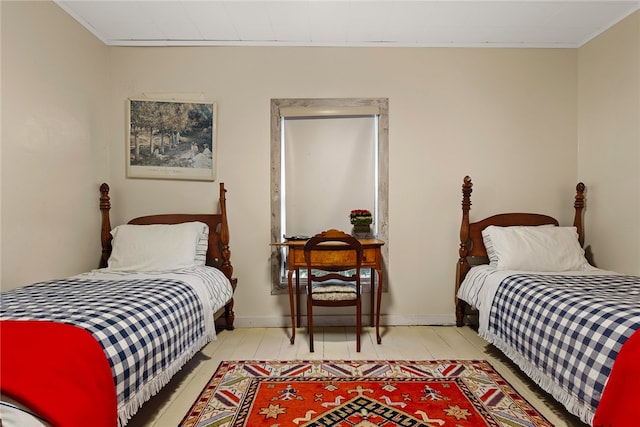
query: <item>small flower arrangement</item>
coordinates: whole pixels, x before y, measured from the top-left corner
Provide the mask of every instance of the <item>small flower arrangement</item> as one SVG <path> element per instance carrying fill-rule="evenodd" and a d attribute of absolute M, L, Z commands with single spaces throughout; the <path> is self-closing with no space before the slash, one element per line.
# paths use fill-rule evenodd
<path fill-rule="evenodd" d="M 372 213 L 368 210 L 362 209 L 357 209 L 350 212 L 350 223 L 353 225 L 371 225 L 373 221 Z"/>

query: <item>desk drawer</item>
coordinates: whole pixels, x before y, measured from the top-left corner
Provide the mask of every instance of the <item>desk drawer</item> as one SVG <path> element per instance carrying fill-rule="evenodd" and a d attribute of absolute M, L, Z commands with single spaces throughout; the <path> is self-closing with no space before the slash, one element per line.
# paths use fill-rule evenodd
<path fill-rule="evenodd" d="M 380 256 L 380 250 L 376 248 L 365 248 L 363 251 L 362 267 L 375 267 L 379 265 L 378 257 Z"/>
<path fill-rule="evenodd" d="M 332 266 L 338 264 L 345 264 L 353 263 L 356 255 L 352 252 L 337 252 L 327 251 L 318 253 L 319 255 L 313 259 L 314 264 L 319 267 L 324 266 Z M 378 256 L 380 256 L 380 251 L 376 248 L 363 248 L 363 254 L 362 267 L 371 268 L 375 268 L 378 264 Z M 301 268 L 306 266 L 303 250 L 294 250 L 289 253 L 291 258 L 290 261 L 294 267 Z"/>

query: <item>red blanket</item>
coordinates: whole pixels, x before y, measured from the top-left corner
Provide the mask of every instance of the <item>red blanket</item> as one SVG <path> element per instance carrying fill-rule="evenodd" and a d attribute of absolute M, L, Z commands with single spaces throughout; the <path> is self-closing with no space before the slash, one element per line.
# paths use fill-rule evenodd
<path fill-rule="evenodd" d="M 88 331 L 71 325 L 44 321 L 11 321 L 5 320 L 0 322 L 0 387 L 3 393 L 21 403 L 45 419 L 54 426 L 66 427 L 83 426 L 113 427 L 117 425 L 117 408 L 115 384 L 109 363 L 101 346 Z"/>
<path fill-rule="evenodd" d="M 594 417 L 593 426 L 598 427 L 625 427 L 638 425 L 640 418 L 640 363 L 640 330 L 634 333 L 624 344 L 619 352 L 604 390 Z"/>

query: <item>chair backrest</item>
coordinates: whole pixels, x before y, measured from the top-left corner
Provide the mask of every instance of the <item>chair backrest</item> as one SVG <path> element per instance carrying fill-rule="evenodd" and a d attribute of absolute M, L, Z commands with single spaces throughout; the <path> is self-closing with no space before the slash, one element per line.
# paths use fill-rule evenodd
<path fill-rule="evenodd" d="M 359 293 L 360 273 L 363 250 L 360 241 L 356 238 L 339 230 L 331 229 L 318 234 L 309 239 L 304 246 L 304 256 L 307 267 L 308 281 L 346 280 L 356 282 L 358 286 L 357 292 Z M 313 270 L 321 270 L 329 273 L 322 275 L 313 274 Z M 355 274 L 349 275 L 343 272 L 355 270 Z M 330 256 L 327 256 L 326 251 L 331 251 Z"/>

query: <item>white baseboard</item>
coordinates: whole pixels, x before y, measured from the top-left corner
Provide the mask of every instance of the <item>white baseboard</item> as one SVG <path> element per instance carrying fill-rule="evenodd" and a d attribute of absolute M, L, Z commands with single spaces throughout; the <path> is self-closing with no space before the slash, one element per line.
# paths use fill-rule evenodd
<path fill-rule="evenodd" d="M 451 325 L 455 325 L 455 314 L 448 315 L 381 315 L 380 324 L 386 326 Z M 250 317 L 236 316 L 234 326 L 246 328 L 251 327 L 289 327 L 291 323 L 290 317 Z M 355 325 L 354 316 L 314 315 L 314 325 L 319 326 L 332 326 Z M 365 314 L 362 318 L 362 322 L 363 326 L 369 326 L 369 315 Z M 302 315 L 301 326 L 304 327 L 307 321 L 306 316 Z"/>

